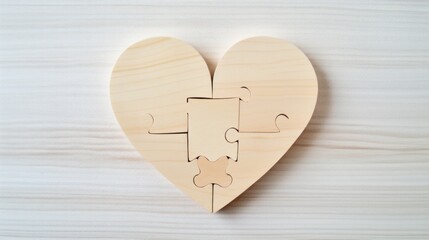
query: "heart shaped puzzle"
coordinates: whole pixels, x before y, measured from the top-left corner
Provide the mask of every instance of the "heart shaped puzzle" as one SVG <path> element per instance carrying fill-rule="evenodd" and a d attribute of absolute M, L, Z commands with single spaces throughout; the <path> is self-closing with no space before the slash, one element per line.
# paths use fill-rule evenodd
<path fill-rule="evenodd" d="M 131 46 L 122 53 L 113 70 L 110 87 L 111 101 L 116 117 L 123 130 L 136 149 L 176 186 L 211 212 L 217 212 L 246 190 L 267 172 L 289 149 L 306 127 L 314 111 L 318 90 L 316 74 L 308 58 L 295 46 L 285 41 L 268 37 L 254 37 L 239 42 L 229 49 L 217 66 L 213 78 L 203 57 L 191 46 L 177 39 L 165 37 L 159 37 L 141 41 Z"/>

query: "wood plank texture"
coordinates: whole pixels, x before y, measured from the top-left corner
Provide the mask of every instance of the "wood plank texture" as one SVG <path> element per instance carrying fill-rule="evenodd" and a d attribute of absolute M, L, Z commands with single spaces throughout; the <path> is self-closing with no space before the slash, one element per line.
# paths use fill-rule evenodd
<path fill-rule="evenodd" d="M 67 239 L 339 239 L 429 239 L 429 1 L 317 1 L 313 0 L 295 1 L 131 1 L 43 1 L 1 0 L 0 8 L 0 239 Z M 314 65 L 319 81 L 319 97 L 314 116 L 309 125 L 297 142 L 272 170 L 241 196 L 217 214 L 209 214 L 172 185 L 135 151 L 117 124 L 110 105 L 109 92 L 110 74 L 119 54 L 130 45 L 142 39 L 157 36 L 172 36 L 190 43 L 207 59 L 211 72 L 220 58 L 232 44 L 242 39 L 260 35 L 266 35 L 291 41 L 304 51 Z"/>

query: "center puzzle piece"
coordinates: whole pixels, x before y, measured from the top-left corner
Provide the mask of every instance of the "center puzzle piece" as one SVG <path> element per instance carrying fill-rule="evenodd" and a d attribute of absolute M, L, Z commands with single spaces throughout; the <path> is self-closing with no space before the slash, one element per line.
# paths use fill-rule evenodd
<path fill-rule="evenodd" d="M 211 99 L 189 98 L 188 101 L 188 150 L 189 154 L 188 159 L 190 161 L 199 157 L 202 156 L 211 161 L 215 161 L 221 157 L 225 156 L 236 161 L 238 152 L 237 143 L 228 143 L 225 139 L 225 133 L 230 127 L 238 128 L 239 114 L 239 98 L 217 99 Z"/>

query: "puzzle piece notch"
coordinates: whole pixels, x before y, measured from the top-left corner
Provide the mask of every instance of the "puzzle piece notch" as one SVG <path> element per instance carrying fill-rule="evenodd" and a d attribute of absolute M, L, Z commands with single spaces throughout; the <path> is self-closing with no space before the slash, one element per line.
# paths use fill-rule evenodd
<path fill-rule="evenodd" d="M 195 175 L 194 179 L 194 183 L 197 187 L 201 188 L 206 186 L 210 184 L 214 184 L 224 188 L 228 187 L 232 183 L 233 179 L 232 176 L 227 173 L 226 170 L 228 166 L 229 158 L 224 156 L 215 161 L 210 161 L 204 157 L 199 157 L 197 160 L 197 164 L 200 170 L 199 174 Z"/>
<path fill-rule="evenodd" d="M 150 130 L 153 124 L 154 120 L 153 116 L 149 114 L 140 112 L 139 113 L 127 114 L 121 114 L 116 116 L 121 124 L 121 128 L 122 128 L 124 132 L 132 134 L 150 134 Z"/>
<path fill-rule="evenodd" d="M 242 86 L 237 92 L 238 95 L 237 95 L 242 102 L 249 102 L 251 100 L 251 96 L 252 96 L 251 92 L 249 88 L 245 86 Z"/>
<path fill-rule="evenodd" d="M 236 97 L 236 98 L 211 99 L 201 98 L 188 98 L 188 161 L 191 161 L 199 157 L 203 156 L 210 161 L 215 161 L 220 157 L 225 156 L 236 161 L 237 157 L 237 144 L 232 144 L 226 141 L 224 135 L 227 130 L 232 127 L 238 128 L 240 99 Z"/>

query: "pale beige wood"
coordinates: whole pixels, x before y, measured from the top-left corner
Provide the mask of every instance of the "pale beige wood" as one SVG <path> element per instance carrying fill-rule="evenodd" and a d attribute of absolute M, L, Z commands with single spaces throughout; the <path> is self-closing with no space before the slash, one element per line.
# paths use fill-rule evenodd
<path fill-rule="evenodd" d="M 390 0 L 370 1 L 263 1 L 259 0 L 182 1 L 143 1 L 127 0 L 81 1 L 3 0 L 0 4 L 1 29 L 0 46 L 0 122 L 0 239 L 173 239 L 201 240 L 235 239 L 258 240 L 262 239 L 389 240 L 429 240 L 429 80 L 429 1 L 394 1 Z M 111 111 L 108 88 L 112 68 L 121 52 L 135 41 L 158 35 L 171 35 L 186 41 L 199 50 L 213 70 L 225 51 L 239 40 L 256 35 L 271 35 L 294 42 L 308 56 L 315 68 L 319 84 L 319 95 L 315 112 L 307 128 L 288 152 L 265 176 L 216 215 L 209 214 L 165 180 L 134 148 L 124 136 Z"/>
<path fill-rule="evenodd" d="M 177 187 L 203 206 L 207 211 L 212 211 L 212 187 L 197 188 L 193 181 L 193 176 L 199 173 L 199 169 L 197 163 L 187 161 L 187 134 L 152 134 L 148 133 L 153 123 L 153 118 L 147 114 L 143 114 L 132 121 L 122 120 L 126 116 L 116 114 L 119 122 L 120 122 L 123 130 L 132 144 L 147 160 L 153 164 L 155 168 Z"/>
<path fill-rule="evenodd" d="M 110 87 L 111 101 L 116 118 L 130 141 L 143 156 L 149 161 L 166 177 L 174 184 L 209 211 L 212 209 L 212 187 L 198 188 L 193 182 L 193 178 L 199 171 L 195 162 L 188 162 L 187 141 L 187 100 L 188 96 L 201 97 L 211 97 L 211 80 L 206 64 L 198 52 L 187 44 L 176 39 L 161 37 L 145 40 L 137 43 L 128 48 L 119 58 L 113 70 Z M 151 134 L 148 132 L 170 132 L 170 130 L 179 134 Z"/>
<path fill-rule="evenodd" d="M 277 115 L 283 113 L 291 117 L 290 128 L 302 129 L 306 126 L 312 115 L 316 102 L 318 89 L 316 76 L 313 68 L 307 57 L 294 45 L 283 40 L 267 37 L 255 37 L 241 41 L 230 48 L 219 62 L 214 75 L 213 86 L 213 98 L 233 97 L 238 95 L 242 87 L 247 87 L 251 94 L 250 100 L 240 105 L 240 131 L 261 132 L 272 132 L 277 130 L 274 121 Z"/>
<path fill-rule="evenodd" d="M 221 209 L 233 199 L 238 196 L 257 181 L 261 177 L 285 154 L 285 149 L 289 149 L 301 133 L 301 129 L 291 129 L 289 126 L 289 119 L 280 114 L 273 123 L 279 131 L 270 133 L 266 132 L 239 132 L 235 129 L 229 129 L 226 135 L 227 140 L 232 142 L 239 141 L 239 157 L 237 162 L 230 161 L 227 171 L 234 179 L 231 185 L 226 188 L 215 186 L 214 193 L 213 211 L 215 212 Z"/>
<path fill-rule="evenodd" d="M 148 113 L 154 116 L 154 124 L 150 130 L 152 132 L 187 132 L 187 111 L 186 106 L 188 97 L 212 97 L 211 88 L 211 78 L 210 73 L 204 60 L 198 52 L 188 44 L 176 39 L 165 37 L 157 37 L 135 43 L 123 52 L 117 61 L 113 70 L 111 80 L 110 87 L 111 99 L 113 107 L 117 116 L 127 114 L 129 119 L 141 113 Z"/>
<path fill-rule="evenodd" d="M 112 104 L 115 114 L 125 133 L 140 153 L 153 163 L 162 174 L 211 212 L 216 212 L 237 197 L 261 177 L 280 159 L 302 132 L 310 119 L 314 109 L 317 97 L 317 81 L 313 68 L 305 55 L 294 46 L 282 40 L 266 37 L 256 37 L 241 41 L 233 46 L 221 60 L 215 72 L 213 93 L 207 93 L 207 89 L 211 89 L 211 83 L 207 79 L 208 70 L 201 57 L 195 50 L 182 42 L 169 38 L 157 38 L 146 40 L 132 46 L 122 54 L 112 74 L 111 93 Z M 188 163 L 199 157 L 217 163 L 207 163 L 202 160 L 198 161 L 201 174 L 195 173 L 195 165 Z M 238 130 L 237 140 L 228 139 L 227 132 L 230 128 Z M 277 126 L 279 119 L 287 119 L 287 125 Z M 143 124 L 144 119 L 149 119 L 150 124 Z M 207 184 L 216 184 L 211 189 Z M 199 193 L 199 187 L 203 187 Z"/>
<path fill-rule="evenodd" d="M 194 182 L 196 186 L 200 187 L 204 187 L 211 184 L 217 185 L 223 188 L 227 187 L 231 184 L 233 180 L 230 174 L 227 173 L 227 169 L 230 159 L 225 156 L 220 158 L 215 161 L 211 161 L 204 157 L 200 157 L 196 160 L 200 171 L 199 174 L 194 177 Z"/>
<path fill-rule="evenodd" d="M 235 160 L 237 159 L 237 143 L 230 143 L 225 140 L 225 133 L 230 127 L 238 128 L 239 114 L 239 98 L 230 98 L 228 99 L 189 99 L 188 104 L 189 117 L 188 136 L 188 142 L 189 160 L 202 156 L 212 161 L 216 161 L 221 157 L 226 156 Z"/>
<path fill-rule="evenodd" d="M 213 87 L 213 97 L 232 97 L 242 92 L 243 86 L 251 92 L 250 100 L 240 102 L 240 119 L 238 131 L 241 133 L 234 139 L 228 139 L 232 142 L 238 140 L 239 144 L 238 161 L 230 164 L 228 170 L 234 180 L 228 188 L 215 187 L 214 196 L 213 211 L 216 212 L 238 196 L 261 177 L 279 160 L 298 138 L 307 125 L 313 113 L 316 104 L 318 88 L 317 79 L 313 68 L 307 57 L 295 46 L 283 40 L 267 37 L 255 37 L 241 41 L 228 50 L 217 66 L 214 76 Z"/>

